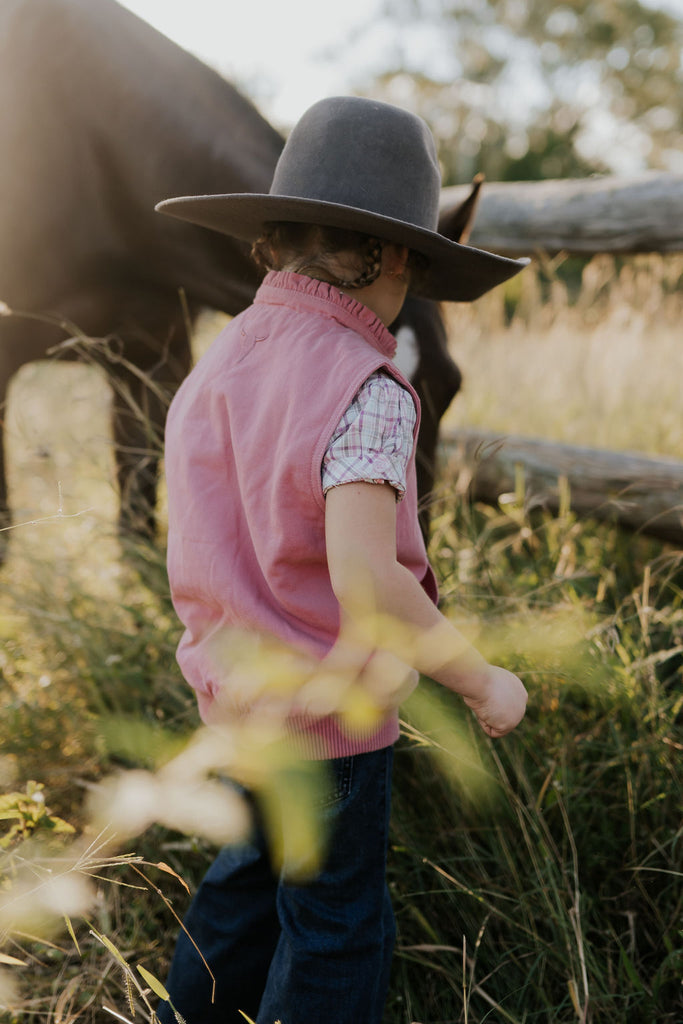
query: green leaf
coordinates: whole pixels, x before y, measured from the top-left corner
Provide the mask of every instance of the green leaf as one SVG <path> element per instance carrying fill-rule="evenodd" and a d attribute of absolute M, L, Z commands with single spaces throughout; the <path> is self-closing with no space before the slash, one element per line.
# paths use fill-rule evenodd
<path fill-rule="evenodd" d="M 81 951 L 69 916 L 65 914 L 64 919 L 68 930 L 79 956 L 81 955 Z"/>
<path fill-rule="evenodd" d="M 100 941 L 115 958 L 124 968 L 129 969 L 128 965 L 120 952 L 107 936 L 98 932 L 94 929 L 91 929 L 91 934 Z"/>
<path fill-rule="evenodd" d="M 645 989 L 640 979 L 630 958 L 622 946 L 620 946 L 620 959 L 628 977 L 638 992 L 644 992 Z"/>
<path fill-rule="evenodd" d="M 164 1001 L 170 1001 L 170 996 L 169 994 L 163 985 L 154 975 L 141 965 L 137 965 L 137 970 L 145 981 L 156 995 Z"/>

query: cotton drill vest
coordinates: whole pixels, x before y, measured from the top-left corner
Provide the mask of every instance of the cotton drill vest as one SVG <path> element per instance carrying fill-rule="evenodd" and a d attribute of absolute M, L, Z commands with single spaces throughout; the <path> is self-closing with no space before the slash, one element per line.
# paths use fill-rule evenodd
<path fill-rule="evenodd" d="M 339 632 L 339 605 L 331 587 L 326 558 L 321 464 L 334 430 L 362 383 L 376 370 L 383 367 L 413 394 L 420 418 L 416 394 L 391 362 L 397 343 L 370 309 L 327 284 L 288 272 L 270 272 L 259 289 L 253 305 L 230 322 L 182 384 L 173 401 L 167 418 L 165 459 L 169 508 L 168 569 L 173 603 L 185 629 L 176 655 L 184 676 L 197 693 L 201 717 L 211 720 L 211 705 L 224 681 L 216 667 L 213 639 L 232 626 L 275 638 L 319 660 L 331 649 Z M 376 732 L 353 734 L 344 729 L 334 715 L 324 719 L 304 716 L 289 721 L 288 728 L 303 740 L 306 757 L 336 757 L 379 749 L 398 737 L 398 715 L 392 712 Z M 437 588 L 418 525 L 416 478 L 413 451 L 404 500 L 397 505 L 397 552 L 399 561 L 414 574 L 434 601 Z"/>

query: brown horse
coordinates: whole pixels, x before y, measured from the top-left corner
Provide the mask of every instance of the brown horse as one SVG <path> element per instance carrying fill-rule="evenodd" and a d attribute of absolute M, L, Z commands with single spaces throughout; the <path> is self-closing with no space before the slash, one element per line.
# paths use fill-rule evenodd
<path fill-rule="evenodd" d="M 154 213 L 154 204 L 172 195 L 267 190 L 284 140 L 244 97 L 219 75 L 112 0 L 4 0 L 0 14 L 0 133 L 4 155 L 0 165 L 0 299 L 12 312 L 0 317 L 0 428 L 8 383 L 22 364 L 45 357 L 54 347 L 64 359 L 84 354 L 104 362 L 114 389 L 113 420 L 123 531 L 153 532 L 159 446 L 168 399 L 191 366 L 188 325 L 203 306 L 235 315 L 249 303 L 260 280 L 244 246 L 234 239 Z M 421 495 L 431 490 L 438 422 L 460 385 L 460 373 L 449 356 L 441 317 L 436 304 L 410 299 L 394 330 L 414 339 L 417 353 L 411 373 L 424 407 L 419 459 Z M 0 525 L 10 520 L 2 440 L 0 436 Z M 468 203 L 441 230 L 458 240 L 472 211 Z M 62 343 L 76 332 L 81 340 L 76 346 Z"/>

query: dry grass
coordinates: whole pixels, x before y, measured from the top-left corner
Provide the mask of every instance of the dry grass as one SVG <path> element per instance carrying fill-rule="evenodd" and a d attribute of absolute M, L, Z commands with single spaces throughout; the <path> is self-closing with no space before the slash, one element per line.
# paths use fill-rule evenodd
<path fill-rule="evenodd" d="M 465 386 L 448 413 L 445 423 L 548 438 L 563 442 L 683 458 L 683 420 L 680 414 L 680 325 L 683 314 L 683 258 L 647 256 L 630 259 L 616 273 L 613 259 L 598 256 L 583 270 L 582 291 L 574 304 L 569 303 L 566 286 L 556 277 L 547 285 L 548 301 L 540 302 L 541 281 L 534 271 L 525 271 L 505 289 L 498 289 L 471 306 L 450 306 L 448 313 L 452 352 L 464 373 Z M 511 303 L 515 313 L 507 323 Z"/>

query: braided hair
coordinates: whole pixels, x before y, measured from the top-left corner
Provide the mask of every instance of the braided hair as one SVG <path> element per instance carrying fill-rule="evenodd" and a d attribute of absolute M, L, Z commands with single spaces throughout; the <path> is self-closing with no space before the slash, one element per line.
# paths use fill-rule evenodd
<path fill-rule="evenodd" d="M 284 222 L 269 224 L 261 237 L 255 241 L 252 247 L 252 256 L 262 270 L 277 270 L 286 269 L 323 280 L 337 287 L 347 289 L 360 289 L 374 282 L 381 274 L 383 244 L 381 240 L 355 231 Z M 359 269 L 357 275 L 347 279 L 338 276 L 339 255 Z"/>
<path fill-rule="evenodd" d="M 340 288 L 353 289 L 359 289 L 374 282 L 379 276 L 381 272 L 381 265 L 383 244 L 378 238 L 368 237 L 365 241 L 360 254 L 364 264 L 364 269 L 358 276 L 350 280 L 339 279 L 329 282 Z"/>
<path fill-rule="evenodd" d="M 319 279 L 340 288 L 349 290 L 360 289 L 374 282 L 381 275 L 383 241 L 373 236 L 350 230 L 287 222 L 274 222 L 265 225 L 264 233 L 253 243 L 251 254 L 261 271 L 285 269 Z M 419 294 L 421 281 L 428 267 L 428 259 L 417 252 L 410 251 L 407 265 L 412 290 Z M 347 279 L 338 277 L 340 256 L 358 270 L 357 276 Z"/>

